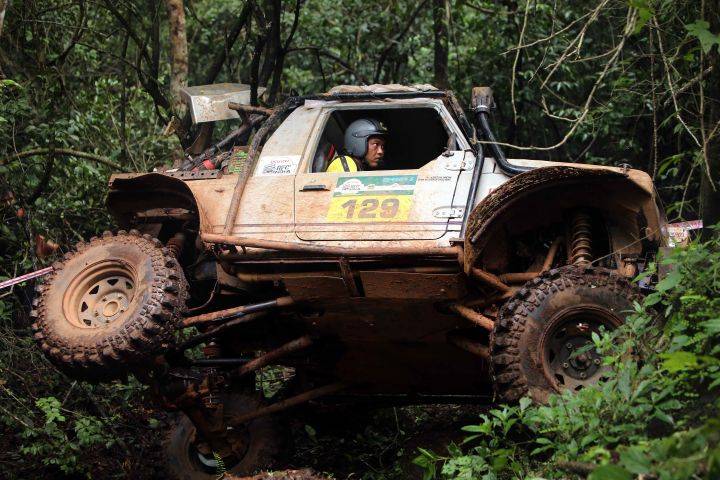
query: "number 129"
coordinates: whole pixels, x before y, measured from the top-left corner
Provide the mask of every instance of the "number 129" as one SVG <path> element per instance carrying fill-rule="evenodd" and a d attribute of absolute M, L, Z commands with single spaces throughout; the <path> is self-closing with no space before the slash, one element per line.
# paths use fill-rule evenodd
<path fill-rule="evenodd" d="M 385 199 L 381 202 L 377 199 L 372 198 L 361 201 L 358 207 L 358 201 L 354 199 L 347 201 L 340 206 L 346 210 L 346 218 L 350 219 L 354 218 L 357 211 L 357 218 L 366 219 L 378 218 L 378 213 L 380 218 L 394 218 L 398 214 L 400 202 L 398 198 L 389 198 Z"/>

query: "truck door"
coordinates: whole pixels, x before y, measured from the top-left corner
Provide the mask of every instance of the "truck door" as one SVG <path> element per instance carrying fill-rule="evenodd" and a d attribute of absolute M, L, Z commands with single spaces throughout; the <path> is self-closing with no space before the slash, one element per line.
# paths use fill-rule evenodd
<path fill-rule="evenodd" d="M 312 163 L 307 158 L 295 179 L 295 229 L 297 237 L 303 240 L 333 240 L 352 241 L 375 240 L 426 240 L 437 239 L 445 235 L 452 222 L 460 224 L 463 212 L 457 213 L 453 205 L 459 174 L 472 160 L 472 153 L 452 148 L 416 168 L 334 173 L 312 171 Z M 321 143 L 322 132 L 317 132 L 315 143 Z M 324 130 L 326 122 L 319 121 L 317 127 Z M 396 112 L 389 118 L 399 118 L 400 114 Z M 392 122 L 387 127 L 393 129 Z M 437 111 L 438 120 L 441 112 Z M 325 112 L 326 117 L 332 112 Z M 392 158 L 387 165 L 392 165 Z"/>

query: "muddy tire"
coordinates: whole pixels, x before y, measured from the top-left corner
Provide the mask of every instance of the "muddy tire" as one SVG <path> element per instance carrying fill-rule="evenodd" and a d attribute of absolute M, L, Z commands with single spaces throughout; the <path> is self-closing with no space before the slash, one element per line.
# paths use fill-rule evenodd
<path fill-rule="evenodd" d="M 217 460 L 210 455 L 204 455 L 195 447 L 198 440 L 195 427 L 187 416 L 180 413 L 163 441 L 163 450 L 166 478 L 173 480 L 215 480 L 224 472 L 240 475 L 252 475 L 258 471 L 272 467 L 282 449 L 282 433 L 274 416 L 261 417 L 251 421 L 246 425 L 236 427 L 228 435 L 232 442 L 233 456 L 221 459 L 222 465 L 218 465 Z M 260 408 L 263 404 L 252 396 L 237 394 L 222 395 L 226 420 L 232 423 L 232 418 Z"/>
<path fill-rule="evenodd" d="M 593 350 L 579 355 L 572 352 L 591 342 L 591 334 L 603 328 L 610 330 L 622 324 L 629 312 L 634 311 L 633 302 L 640 299 L 640 293 L 628 280 L 606 269 L 587 267 L 566 266 L 548 272 L 529 282 L 503 306 L 491 337 L 491 365 L 497 400 L 513 402 L 526 395 L 541 403 L 546 402 L 550 394 L 564 390 L 578 390 L 602 379 L 607 370 L 602 364 L 601 357 Z"/>
<path fill-rule="evenodd" d="M 33 303 L 34 337 L 50 360 L 62 370 L 73 377 L 92 380 L 104 380 L 122 376 L 141 364 L 145 368 L 152 363 L 152 359 L 172 343 L 174 327 L 185 304 L 187 285 L 181 268 L 168 249 L 157 240 L 134 231 L 120 231 L 116 236 L 107 231 L 102 237 L 79 243 L 73 252 L 66 254 L 63 260 L 54 264 L 54 271 L 37 289 L 37 297 Z"/>

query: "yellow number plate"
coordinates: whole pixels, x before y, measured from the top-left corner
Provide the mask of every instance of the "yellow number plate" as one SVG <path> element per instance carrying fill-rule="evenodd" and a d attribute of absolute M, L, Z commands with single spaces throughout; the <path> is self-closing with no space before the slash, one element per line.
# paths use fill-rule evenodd
<path fill-rule="evenodd" d="M 359 223 L 392 222 L 398 222 L 407 220 L 411 209 L 414 190 L 417 179 L 417 175 L 355 175 L 339 177 L 333 192 L 329 209 L 326 218 L 330 222 Z"/>

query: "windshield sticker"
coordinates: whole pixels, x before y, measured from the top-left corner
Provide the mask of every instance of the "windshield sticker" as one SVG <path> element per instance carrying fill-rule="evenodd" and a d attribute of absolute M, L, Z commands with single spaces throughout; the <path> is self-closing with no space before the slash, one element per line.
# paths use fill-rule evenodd
<path fill-rule="evenodd" d="M 326 219 L 330 222 L 357 223 L 366 223 L 404 221 L 408 219 L 418 175 L 393 175 L 391 176 L 374 176 L 370 177 L 354 176 L 348 176 L 340 177 L 334 190 Z"/>
<path fill-rule="evenodd" d="M 256 176 L 276 176 L 293 175 L 296 173 L 300 160 L 300 155 L 294 155 L 272 156 L 269 155 L 260 157 L 256 171 Z"/>

